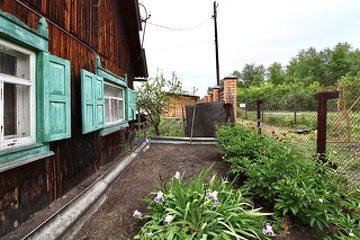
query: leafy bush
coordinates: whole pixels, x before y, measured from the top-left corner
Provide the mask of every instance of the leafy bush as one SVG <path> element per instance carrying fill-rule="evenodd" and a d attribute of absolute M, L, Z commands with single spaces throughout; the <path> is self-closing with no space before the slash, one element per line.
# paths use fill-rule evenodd
<path fill-rule="evenodd" d="M 332 168 L 321 163 L 317 158 L 307 159 L 299 152 L 295 151 L 287 142 L 285 133 L 279 134 L 274 131 L 269 135 L 259 135 L 256 127 L 236 125 L 237 126 L 224 126 L 218 127 L 217 135 L 218 147 L 223 150 L 224 160 L 231 163 L 230 174 L 235 177 L 245 178 L 243 188 L 258 197 L 267 201 L 273 206 L 273 210 L 276 215 L 292 215 L 302 222 L 320 230 L 326 229 L 333 232 L 332 234 L 340 239 L 354 235 L 360 236 L 360 228 L 359 224 L 360 216 L 360 194 L 359 190 L 352 191 L 343 186 L 350 184 L 346 178 L 337 174 Z"/>
<path fill-rule="evenodd" d="M 218 177 L 215 172 L 212 177 L 208 176 L 213 165 L 208 168 L 202 170 L 197 178 L 192 178 L 185 182 L 181 178 L 178 172 L 171 181 L 166 183 L 158 182 L 158 186 L 152 194 L 155 198 L 149 197 L 142 199 L 148 203 L 148 213 L 141 215 L 141 218 L 148 220 L 143 226 L 135 239 L 177 239 L 181 240 L 188 239 L 245 239 L 249 238 L 256 239 L 269 239 L 264 233 L 269 229 L 269 225 L 262 231 L 265 226 L 266 220 L 264 216 L 270 214 L 258 212 L 261 209 L 254 209 L 250 201 L 244 198 L 240 191 L 232 189 L 233 184 L 226 181 Z M 133 214 L 140 216 L 139 213 Z"/>

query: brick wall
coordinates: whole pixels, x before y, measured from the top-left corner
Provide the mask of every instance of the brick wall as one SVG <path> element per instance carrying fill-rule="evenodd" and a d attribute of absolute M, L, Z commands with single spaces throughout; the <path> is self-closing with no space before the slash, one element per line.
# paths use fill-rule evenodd
<path fill-rule="evenodd" d="M 230 75 L 224 78 L 224 85 L 223 87 L 217 86 L 214 87 L 213 92 L 210 93 L 206 96 L 200 101 L 201 103 L 205 102 L 209 102 L 223 100 L 227 103 L 231 103 L 233 104 L 235 120 L 236 118 L 237 98 L 237 77 L 233 75 Z"/>

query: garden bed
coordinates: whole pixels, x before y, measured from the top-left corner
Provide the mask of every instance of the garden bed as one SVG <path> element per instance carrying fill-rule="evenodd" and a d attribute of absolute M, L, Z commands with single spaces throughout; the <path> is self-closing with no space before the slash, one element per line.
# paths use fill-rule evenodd
<path fill-rule="evenodd" d="M 155 181 L 162 179 L 166 181 L 172 178 L 175 172 L 179 171 L 184 174 L 185 179 L 192 176 L 198 176 L 201 170 L 214 164 L 212 169 L 219 176 L 226 177 L 230 165 L 222 160 L 222 154 L 215 144 L 183 144 L 153 143 L 150 148 L 140 154 L 136 160 L 123 172 L 106 193 L 106 200 L 94 214 L 86 221 L 82 227 L 73 238 L 82 240 L 89 239 L 132 239 L 139 231 L 144 222 L 140 220 L 131 218 L 135 210 L 146 213 L 147 209 L 147 204 L 139 199 L 147 196 L 152 197 L 149 192 L 154 191 Z M 0 239 L 6 240 L 21 239 L 67 203 L 96 180 L 95 174 L 88 179 L 46 208 L 33 215 L 31 219 L 13 232 Z M 280 230 L 276 231 L 276 236 L 272 239 L 281 240 L 297 240 L 314 239 L 311 228 L 302 226 L 288 218 L 284 220 Z M 271 207 L 267 208 L 267 203 L 256 198 L 254 202 L 256 207 L 265 207 L 264 211 L 271 212 Z M 116 160 L 107 166 L 103 166 L 98 172 L 99 176 L 118 161 L 122 161 L 123 156 L 119 156 Z"/>
<path fill-rule="evenodd" d="M 88 220 L 74 237 L 74 239 L 132 239 L 137 234 L 144 222 L 138 219 L 133 219 L 132 216 L 135 210 L 146 212 L 147 204 L 139 199 L 145 197 L 154 190 L 155 180 L 170 180 L 174 175 L 177 170 L 184 174 L 185 179 L 192 176 L 197 176 L 202 169 L 210 166 L 215 162 L 213 169 L 220 176 L 225 176 L 230 165 L 221 160 L 221 152 L 214 144 L 206 145 L 172 144 L 152 144 L 151 147 L 141 154 L 119 178 L 111 187 L 108 193 L 107 199 L 95 214 Z M 299 226 L 288 221 L 274 239 L 312 239 L 312 235 L 308 229 Z"/>

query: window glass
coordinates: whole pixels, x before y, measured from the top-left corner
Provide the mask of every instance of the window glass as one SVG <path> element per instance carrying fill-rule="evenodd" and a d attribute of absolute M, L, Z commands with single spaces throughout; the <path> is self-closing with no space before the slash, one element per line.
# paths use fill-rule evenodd
<path fill-rule="evenodd" d="M 31 67 L 35 69 L 35 53 L 14 45 L 0 39 L 0 89 L 3 94 L 3 98 L 0 99 L 0 110 L 1 114 L 0 123 L 3 129 L 0 134 L 0 147 L 8 147 L 13 145 L 35 141 L 35 105 L 34 101 L 35 97 L 35 79 L 34 74 L 31 74 Z"/>
<path fill-rule="evenodd" d="M 3 73 L 11 75 L 19 78 L 24 79 L 30 80 L 30 67 L 29 54 L 24 53 L 14 49 L 8 44 L 1 44 L 1 41 L 0 43 L 0 72 Z"/>
<path fill-rule="evenodd" d="M 124 93 L 124 89 L 108 82 L 104 82 L 104 88 L 105 110 L 105 115 L 106 125 L 108 125 L 121 122 L 125 120 L 125 110 Z"/>

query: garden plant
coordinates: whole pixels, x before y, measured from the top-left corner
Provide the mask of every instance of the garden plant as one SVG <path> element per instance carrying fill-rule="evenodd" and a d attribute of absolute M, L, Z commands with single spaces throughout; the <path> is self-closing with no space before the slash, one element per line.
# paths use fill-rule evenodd
<path fill-rule="evenodd" d="M 312 227 L 320 239 L 359 239 L 360 233 L 360 191 L 359 186 L 351 187 L 352 183 L 342 175 L 338 174 L 334 169 L 320 161 L 317 156 L 311 157 L 306 157 L 301 153 L 295 150 L 287 141 L 287 134 L 273 131 L 269 134 L 259 134 L 257 127 L 253 126 L 243 126 L 239 124 L 234 126 L 218 126 L 216 137 L 218 141 L 218 147 L 222 150 L 224 160 L 230 163 L 229 176 L 242 181 L 243 185 L 240 191 L 248 193 L 253 197 L 268 203 L 274 213 L 273 218 L 274 230 L 281 226 L 279 220 L 284 216 L 288 216 L 304 224 Z M 328 155 L 329 162 L 336 161 Z"/>
<path fill-rule="evenodd" d="M 133 217 L 142 219 L 146 221 L 135 239 L 178 239 L 180 240 L 191 239 L 268 239 L 273 233 L 271 225 L 267 222 L 266 215 L 270 215 L 271 213 L 260 212 L 260 208 L 254 208 L 250 200 L 244 197 L 241 191 L 233 188 L 233 183 L 219 177 L 214 173 L 211 177 L 210 172 L 213 165 L 208 168 L 203 169 L 198 176 L 185 180 L 178 171 L 168 183 L 162 180 L 158 181 L 155 191 L 142 200 L 148 202 L 148 210 L 145 214 L 135 210 Z"/>

